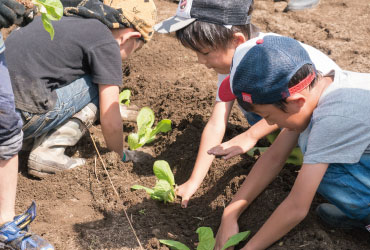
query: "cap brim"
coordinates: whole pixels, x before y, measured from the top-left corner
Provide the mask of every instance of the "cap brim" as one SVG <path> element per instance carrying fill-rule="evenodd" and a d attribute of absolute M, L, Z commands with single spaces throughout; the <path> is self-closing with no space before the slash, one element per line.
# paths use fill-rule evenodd
<path fill-rule="evenodd" d="M 226 102 L 228 102 L 236 99 L 236 97 L 233 93 L 231 89 L 230 78 L 230 76 L 227 76 L 222 82 L 218 90 L 218 95 L 221 101 Z"/>
<path fill-rule="evenodd" d="M 167 19 L 159 23 L 154 26 L 154 30 L 159 33 L 167 33 L 174 32 L 183 28 L 190 24 L 196 20 L 195 18 L 186 18 L 177 16 L 173 16 L 173 17 Z"/>

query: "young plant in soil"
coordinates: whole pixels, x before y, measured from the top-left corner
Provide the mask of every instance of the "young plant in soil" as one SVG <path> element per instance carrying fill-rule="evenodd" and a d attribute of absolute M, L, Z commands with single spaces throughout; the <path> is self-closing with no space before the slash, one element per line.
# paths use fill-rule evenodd
<path fill-rule="evenodd" d="M 174 176 L 169 165 L 166 161 L 162 160 L 158 160 L 154 162 L 153 171 L 157 179 L 155 187 L 153 189 L 149 188 L 139 185 L 135 185 L 130 188 L 136 190 L 144 189 L 150 196 L 153 200 L 164 201 L 164 203 L 169 202 L 174 202 L 176 197 L 175 190 L 175 183 Z"/>
<path fill-rule="evenodd" d="M 130 101 L 131 91 L 128 89 L 124 90 L 119 94 L 119 103 L 121 103 L 127 106 L 127 108 L 130 104 Z"/>
<path fill-rule="evenodd" d="M 153 141 L 158 133 L 163 132 L 167 132 L 171 130 L 171 120 L 167 119 L 161 120 L 153 129 L 152 127 L 154 123 L 155 118 L 154 113 L 149 107 L 143 107 L 139 112 L 137 119 L 137 123 L 138 129 L 137 133 L 133 133 L 129 134 L 128 139 L 128 143 L 131 150 L 134 150 L 143 146 L 144 145 Z"/>
<path fill-rule="evenodd" d="M 209 227 L 199 227 L 196 231 L 198 234 L 199 238 L 199 242 L 197 246 L 196 250 L 213 250 L 216 242 L 214 236 L 212 229 Z M 244 231 L 246 232 L 241 232 L 231 236 L 222 249 L 223 250 L 235 245 L 239 244 L 239 242 L 246 240 L 250 234 L 250 231 Z M 172 240 L 159 240 L 160 242 L 161 243 L 166 245 L 170 247 L 170 249 L 177 250 L 189 250 L 191 249 L 184 244 L 180 242 Z"/>
<path fill-rule="evenodd" d="M 44 27 L 46 31 L 50 33 L 51 40 L 53 40 L 54 34 L 54 29 L 51 21 L 55 21 L 60 20 L 63 15 L 63 7 L 62 3 L 58 0 L 33 0 L 32 2 L 38 9 L 41 14 L 41 19 Z"/>

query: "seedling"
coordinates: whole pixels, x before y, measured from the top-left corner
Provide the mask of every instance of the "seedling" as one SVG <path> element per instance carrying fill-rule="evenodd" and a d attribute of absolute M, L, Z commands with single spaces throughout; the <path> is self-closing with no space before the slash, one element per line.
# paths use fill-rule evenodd
<path fill-rule="evenodd" d="M 171 130 L 171 120 L 167 119 L 161 120 L 153 130 L 152 127 L 155 119 L 154 112 L 148 107 L 143 107 L 139 112 L 137 119 L 137 123 L 138 129 L 137 133 L 133 133 L 129 134 L 128 139 L 128 143 L 131 150 L 134 150 L 141 147 L 145 144 L 152 142 L 155 138 L 158 133 L 163 132 L 167 132 Z"/>
<path fill-rule="evenodd" d="M 54 36 L 54 29 L 51 21 L 55 21 L 60 20 L 63 15 L 63 7 L 62 3 L 58 0 L 32 0 L 33 4 L 36 5 L 39 10 L 41 14 L 41 19 L 43 23 L 43 25 L 46 31 L 50 33 L 51 40 L 53 40 Z"/>
<path fill-rule="evenodd" d="M 209 227 L 200 227 L 196 230 L 197 234 L 198 232 L 199 242 L 196 249 L 199 250 L 213 250 L 216 242 L 214 236 L 212 229 Z M 250 234 L 250 231 L 244 231 L 246 232 L 241 232 L 231 236 L 223 247 L 222 250 L 224 250 L 232 246 L 239 244 L 239 242 L 246 240 Z M 179 250 L 190 250 L 190 248 L 180 242 L 171 240 L 159 240 L 161 243 L 166 245 L 170 247 L 170 249 Z"/>
<path fill-rule="evenodd" d="M 136 190 L 144 189 L 150 196 L 153 200 L 164 201 L 164 203 L 169 202 L 174 202 L 176 197 L 175 190 L 175 183 L 174 176 L 169 165 L 166 161 L 162 160 L 158 160 L 154 162 L 153 171 L 157 179 L 155 187 L 153 189 L 149 188 L 139 185 L 135 185 L 130 188 Z"/>
<path fill-rule="evenodd" d="M 125 90 L 123 90 L 119 95 L 119 103 L 122 103 L 128 107 L 130 105 L 130 101 L 131 91 L 127 89 Z"/>

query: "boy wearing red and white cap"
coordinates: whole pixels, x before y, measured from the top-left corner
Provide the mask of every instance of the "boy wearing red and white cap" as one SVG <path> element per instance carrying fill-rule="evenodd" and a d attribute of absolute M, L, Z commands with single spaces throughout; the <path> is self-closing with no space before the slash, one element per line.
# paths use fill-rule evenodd
<path fill-rule="evenodd" d="M 229 237 L 238 231 L 237 221 L 240 215 L 280 172 L 288 155 L 298 142 L 304 156 L 303 165 L 287 198 L 280 204 L 269 218 L 243 249 L 265 249 L 283 236 L 304 219 L 309 211 L 316 190 L 330 202 L 319 205 L 316 211 L 320 218 L 328 225 L 337 228 L 358 228 L 370 231 L 370 120 L 370 102 L 370 74 L 336 70 L 324 75 L 319 72 L 309 56 L 300 43 L 293 39 L 279 36 L 267 36 L 257 41 L 254 47 L 246 51 L 236 49 L 230 78 L 226 78 L 221 85 L 219 95 L 222 100 L 236 99 L 242 108 L 259 114 L 270 124 L 277 124 L 283 130 L 266 153 L 260 157 L 229 205 L 225 208 L 217 237 L 216 249 L 220 249 Z"/>
<path fill-rule="evenodd" d="M 217 86 L 219 87 L 222 81 L 229 73 L 232 60 L 236 48 L 250 49 L 255 45 L 255 41 L 262 38 L 266 35 L 278 35 L 271 33 L 263 33 L 251 22 L 253 9 L 253 0 L 181 0 L 177 8 L 176 15 L 158 24 L 154 28 L 157 32 L 162 33 L 176 32 L 177 39 L 186 47 L 194 51 L 198 58 L 198 63 L 202 64 L 218 73 L 218 81 Z M 186 182 L 179 186 L 177 194 L 182 197 L 182 206 L 186 207 L 191 197 L 202 183 L 216 155 L 223 155 L 225 160 L 248 151 L 253 148 L 259 139 L 277 129 L 277 125 L 269 126 L 265 120 L 251 112 L 246 112 L 242 107 L 241 110 L 248 121 L 249 125 L 253 125 L 247 131 L 220 145 L 224 136 L 234 101 L 222 101 L 219 96 L 219 90 L 217 94 L 211 115 L 202 133 L 198 154 L 191 177 Z M 333 69 L 340 69 L 338 65 L 322 52 L 308 45 L 302 44 L 321 72 L 326 73 Z"/>

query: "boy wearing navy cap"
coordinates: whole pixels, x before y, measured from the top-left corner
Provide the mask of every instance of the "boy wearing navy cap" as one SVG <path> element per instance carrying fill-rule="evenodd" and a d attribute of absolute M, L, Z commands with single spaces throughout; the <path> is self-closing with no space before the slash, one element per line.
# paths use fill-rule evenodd
<path fill-rule="evenodd" d="M 370 74 L 359 73 L 337 70 L 324 75 L 318 71 L 307 53 L 298 42 L 291 38 L 274 36 L 267 36 L 256 41 L 257 45 L 246 51 L 237 49 L 233 61 L 230 77 L 225 79 L 221 85 L 219 94 L 222 100 L 236 99 L 244 109 L 255 112 L 261 116 L 270 124 L 276 124 L 283 129 L 271 147 L 258 160 L 230 204 L 225 208 L 217 237 L 216 249 L 220 249 L 229 237 L 238 231 L 237 221 L 240 215 L 280 172 L 288 155 L 298 142 L 304 156 L 303 165 L 288 196 L 277 208 L 270 217 L 243 249 L 265 249 L 284 235 L 304 219 L 308 212 L 316 191 L 326 198 L 330 203 L 321 204 L 316 210 L 320 218 L 330 226 L 338 228 L 360 228 L 370 230 L 370 115 L 368 111 L 370 107 Z"/>
<path fill-rule="evenodd" d="M 234 156 L 245 153 L 255 146 L 258 140 L 276 130 L 277 126 L 269 126 L 265 120 L 252 112 L 246 112 L 242 107 L 241 110 L 251 126 L 248 130 L 228 141 L 221 143 L 225 133 L 229 117 L 235 100 L 221 101 L 219 87 L 221 83 L 229 73 L 232 60 L 236 48 L 249 49 L 256 45 L 255 41 L 261 39 L 267 35 L 279 35 L 272 33 L 263 33 L 251 22 L 254 0 L 180 0 L 175 16 L 174 16 L 154 26 L 156 32 L 163 33 L 176 32 L 177 39 L 186 47 L 194 51 L 198 58 L 198 63 L 202 64 L 218 73 L 218 89 L 211 115 L 202 133 L 198 154 L 195 162 L 193 171 L 189 179 L 178 187 L 177 194 L 182 197 L 182 207 L 187 207 L 189 200 L 201 184 L 211 166 L 212 162 L 216 155 L 221 156 L 226 160 Z M 334 69 L 340 69 L 338 65 L 322 52 L 306 44 L 302 44 L 319 70 L 325 74 Z M 302 156 L 298 149 L 298 154 L 292 156 Z"/>

